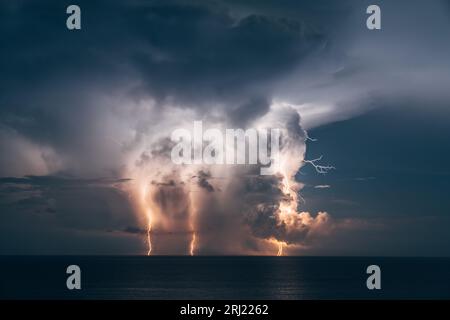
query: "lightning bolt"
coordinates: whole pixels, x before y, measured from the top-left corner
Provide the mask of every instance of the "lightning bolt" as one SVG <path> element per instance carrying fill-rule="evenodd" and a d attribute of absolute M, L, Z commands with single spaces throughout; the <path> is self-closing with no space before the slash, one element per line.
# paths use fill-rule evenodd
<path fill-rule="evenodd" d="M 329 173 L 327 172 L 336 168 L 333 166 L 328 165 L 326 166 L 317 164 L 317 162 L 321 161 L 323 157 L 324 156 L 319 156 L 321 157 L 311 160 L 303 160 L 304 163 L 307 163 L 313 166 L 317 173 L 324 174 Z"/>
<path fill-rule="evenodd" d="M 148 203 L 146 202 L 148 189 L 148 184 L 143 184 L 145 185 L 140 188 L 140 199 L 141 207 L 144 212 L 147 219 L 147 240 L 148 248 L 147 255 L 150 256 L 152 251 L 151 232 L 152 234 L 152 213 Z"/>
<path fill-rule="evenodd" d="M 194 230 L 192 233 L 192 237 L 190 245 L 190 255 L 193 256 L 195 251 L 196 239 L 196 234 Z"/>
<path fill-rule="evenodd" d="M 302 224 L 308 225 L 310 222 L 306 219 L 302 213 L 297 213 L 299 198 L 304 201 L 299 195 L 296 187 L 296 183 L 293 179 L 291 174 L 285 168 L 280 172 L 283 178 L 281 191 L 286 197 L 279 203 L 279 219 L 285 226 L 294 228 L 300 219 Z M 329 171 L 335 169 L 333 166 L 324 166 L 317 163 L 322 160 L 322 155 L 319 158 L 311 160 L 303 160 L 304 163 L 311 164 L 318 173 L 325 174 Z M 278 245 L 278 249 L 277 256 L 282 256 L 284 247 L 289 245 L 285 242 L 275 239 L 274 238 L 276 244 Z M 307 136 L 307 139 L 314 141 L 313 139 Z"/>
<path fill-rule="evenodd" d="M 191 213 L 189 218 L 189 222 L 190 228 L 192 231 L 192 235 L 190 243 L 190 248 L 189 252 L 190 256 L 194 256 L 197 243 L 197 236 L 195 228 L 195 214 L 197 211 L 196 200 L 193 193 L 189 191 L 190 205 L 190 211 Z"/>
<path fill-rule="evenodd" d="M 152 226 L 151 213 L 150 209 L 147 209 L 147 217 L 148 221 L 147 232 L 147 236 L 148 250 L 147 255 L 150 256 L 152 251 L 152 245 L 151 238 Z"/>
<path fill-rule="evenodd" d="M 278 245 L 279 246 L 277 256 L 282 256 L 283 254 L 283 242 L 279 242 Z"/>
<path fill-rule="evenodd" d="M 147 236 L 148 250 L 147 255 L 150 256 L 152 251 L 151 235 L 152 227 L 151 222 L 150 215 L 148 215 L 148 223 Z"/>

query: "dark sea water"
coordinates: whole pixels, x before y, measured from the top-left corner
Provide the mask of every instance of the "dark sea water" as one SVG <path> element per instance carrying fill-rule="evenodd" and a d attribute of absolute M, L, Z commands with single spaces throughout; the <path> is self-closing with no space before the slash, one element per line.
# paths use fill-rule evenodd
<path fill-rule="evenodd" d="M 436 299 L 450 299 L 450 258 L 381 258 L 321 257 L 222 257 L 116 256 L 0 256 L 0 298 L 5 299 L 182 299 Z M 70 291 L 66 289 L 66 267 L 72 263 L 81 267 L 82 290 Z M 380 265 L 382 290 L 368 290 L 366 286 L 366 267 L 372 264 Z"/>

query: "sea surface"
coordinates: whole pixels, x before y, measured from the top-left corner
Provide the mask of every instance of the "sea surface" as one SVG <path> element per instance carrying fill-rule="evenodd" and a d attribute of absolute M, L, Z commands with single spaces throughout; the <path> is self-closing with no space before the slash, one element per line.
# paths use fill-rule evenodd
<path fill-rule="evenodd" d="M 0 299 L 7 299 L 450 299 L 450 258 L 401 258 L 361 257 L 264 257 L 222 256 L 218 257 L 140 256 L 0 256 Z M 67 290 L 66 285 L 66 267 L 73 264 L 78 265 L 81 269 L 81 290 Z M 381 290 L 368 290 L 366 286 L 366 267 L 373 264 L 381 267 Z"/>

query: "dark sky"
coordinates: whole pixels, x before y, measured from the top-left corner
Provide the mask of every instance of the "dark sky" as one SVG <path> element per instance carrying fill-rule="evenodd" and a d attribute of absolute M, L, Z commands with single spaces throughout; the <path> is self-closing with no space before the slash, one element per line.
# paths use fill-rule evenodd
<path fill-rule="evenodd" d="M 450 256 L 450 199 L 448 195 L 450 168 L 450 1 L 159 1 L 77 1 L 82 13 L 82 30 L 69 31 L 66 27 L 68 1 L 23 1 L 0 3 L 0 208 L 0 254 L 146 254 L 145 226 L 126 190 L 137 178 L 129 174 L 128 165 L 139 167 L 155 149 L 142 149 L 144 144 L 163 146 L 167 133 L 184 119 L 201 119 L 238 128 L 249 126 L 278 106 L 288 106 L 300 120 L 300 124 L 315 141 L 307 141 L 306 160 L 323 156 L 322 161 L 337 168 L 324 175 L 318 174 L 307 164 L 297 173 L 297 180 L 303 184 L 301 210 L 313 213 L 326 211 L 336 223 L 335 231 L 318 239 L 305 240 L 305 249 L 294 254 Z M 204 243 L 204 253 L 233 253 L 230 237 L 249 240 L 243 247 L 257 251 L 258 246 L 236 231 L 235 224 L 243 223 L 235 212 L 240 210 L 238 199 L 219 213 L 208 203 L 203 209 L 214 211 L 216 222 L 205 218 L 199 225 L 206 229 L 223 227 L 223 234 L 213 239 L 223 251 Z M 365 25 L 368 4 L 378 4 L 382 11 L 382 30 L 368 31 Z M 208 172 L 197 175 L 198 183 L 220 198 L 220 188 L 212 186 L 218 178 Z M 175 237 L 191 237 L 180 217 Z M 170 252 L 185 252 L 170 242 Z M 268 192 L 261 197 L 275 199 L 278 195 Z M 154 166 L 147 169 L 153 174 L 161 168 Z M 176 203 L 188 201 L 179 196 Z"/>

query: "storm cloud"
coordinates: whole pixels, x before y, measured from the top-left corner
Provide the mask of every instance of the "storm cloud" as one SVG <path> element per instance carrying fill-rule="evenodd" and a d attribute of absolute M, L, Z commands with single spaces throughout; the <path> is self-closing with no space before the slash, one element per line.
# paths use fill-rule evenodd
<path fill-rule="evenodd" d="M 292 245 L 292 254 L 313 249 L 319 237 L 332 237 L 338 232 L 366 226 L 358 215 L 342 218 L 320 208 L 311 213 L 303 207 L 300 169 L 306 165 L 306 143 L 312 142 L 305 131 L 361 115 L 380 106 L 409 102 L 413 105 L 429 105 L 440 113 L 448 106 L 450 75 L 449 11 L 447 2 L 381 1 L 383 25 L 381 32 L 369 32 L 365 26 L 367 1 L 276 1 L 77 1 L 82 10 L 82 30 L 70 32 L 65 26 L 67 3 L 17 1 L 0 3 L 0 30 L 2 41 L 0 56 L 0 188 L 2 252 L 83 253 L 147 253 L 146 237 L 150 223 L 154 254 L 187 254 L 192 248 L 193 234 L 198 234 L 195 245 L 197 254 L 272 254 L 277 244 Z M 217 168 L 175 166 L 170 159 L 170 133 L 177 128 L 190 128 L 194 120 L 202 120 L 210 127 L 224 128 L 279 127 L 283 129 L 282 149 L 286 158 L 284 176 L 260 177 L 256 166 Z M 49 238 L 32 243 L 41 231 Z M 89 247 L 87 239 L 97 239 L 99 244 Z"/>

